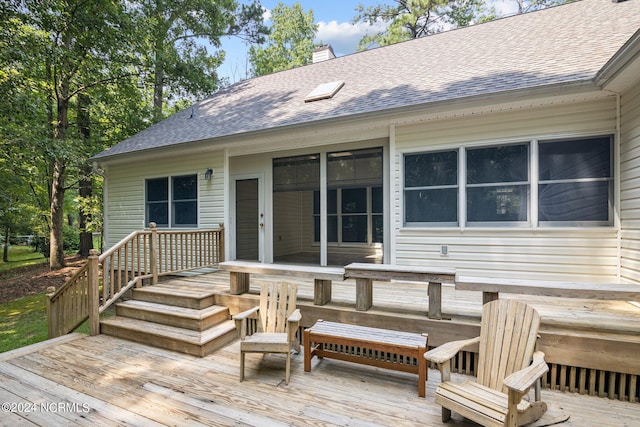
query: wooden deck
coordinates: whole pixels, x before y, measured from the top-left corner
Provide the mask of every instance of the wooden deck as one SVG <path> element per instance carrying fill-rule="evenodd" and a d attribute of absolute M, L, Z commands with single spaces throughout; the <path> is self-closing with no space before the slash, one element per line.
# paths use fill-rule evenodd
<path fill-rule="evenodd" d="M 415 375 L 326 359 L 319 361 L 314 359 L 312 372 L 303 373 L 303 354 L 293 355 L 291 383 L 284 385 L 284 355 L 247 355 L 246 380 L 238 383 L 239 346 L 236 342 L 209 356 L 201 358 L 158 349 L 103 335 L 94 336 L 71 335 L 0 355 L 0 399 L 3 403 L 0 426 L 46 426 L 69 425 L 104 426 L 127 425 L 143 426 L 178 425 L 269 426 L 440 426 L 440 407 L 432 403 L 438 380 L 438 371 L 430 371 L 425 398 L 417 397 Z M 550 407 L 542 422 L 550 422 L 563 414 L 571 417 L 559 426 L 639 426 L 640 404 L 545 390 L 543 397 Z M 455 415 L 449 426 L 475 426 Z"/>
<path fill-rule="evenodd" d="M 417 396 L 416 375 L 328 359 L 313 359 L 311 372 L 305 373 L 303 354 L 293 355 L 291 382 L 284 385 L 284 355 L 247 354 L 246 380 L 239 383 L 239 345 L 237 341 L 204 358 L 186 355 L 103 335 L 92 337 L 75 334 L 0 355 L 0 401 L 4 402 L 0 425 L 10 426 L 33 425 L 134 425 L 335 426 L 440 426 L 440 407 L 432 402 L 439 378 L 437 370 L 430 370 L 425 399 Z M 333 283 L 333 300 L 325 306 L 313 305 L 313 280 L 296 280 L 299 285 L 299 305 L 303 312 L 303 325 L 310 326 L 318 318 L 377 327 L 386 325 L 413 332 L 428 332 L 431 346 L 456 337 L 477 326 L 482 300 L 481 292 L 457 291 L 451 286 L 443 285 L 443 311 L 451 320 L 434 321 L 427 318 L 427 291 L 424 283 L 376 282 L 372 309 L 366 312 L 355 311 L 355 284 L 351 281 Z M 629 356 L 640 343 L 640 307 L 626 302 L 578 300 L 537 297 L 526 297 L 527 302 L 535 306 L 544 318 L 540 333 L 584 340 L 586 335 L 607 345 L 606 352 L 622 354 L 620 362 L 639 369 L 637 353 Z M 636 395 L 631 402 L 575 393 L 543 389 L 542 394 L 550 409 L 541 421 L 549 423 L 564 415 L 571 417 L 559 426 L 640 426 L 640 404 Z M 237 312 L 254 303 L 258 295 L 261 280 L 294 280 L 290 278 L 255 277 L 248 295 L 229 295 L 229 273 L 219 273 L 169 278 L 158 286 L 184 293 L 196 293 L 213 290 Z M 605 351 L 599 348 L 587 348 L 583 353 L 585 364 L 596 363 Z M 449 426 L 475 426 L 455 415 Z M 506 298 L 526 298 L 518 295 L 505 295 Z"/>

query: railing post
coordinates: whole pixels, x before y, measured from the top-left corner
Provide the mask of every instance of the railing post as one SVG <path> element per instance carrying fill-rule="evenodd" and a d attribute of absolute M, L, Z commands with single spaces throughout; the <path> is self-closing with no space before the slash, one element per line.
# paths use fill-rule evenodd
<path fill-rule="evenodd" d="M 100 334 L 99 306 L 99 262 L 98 251 L 94 249 L 91 249 L 88 259 L 89 265 L 87 273 L 88 283 L 88 300 L 89 322 L 89 330 L 91 337 Z"/>
<path fill-rule="evenodd" d="M 221 223 L 219 225 L 220 229 L 218 247 L 218 254 L 217 258 L 218 263 L 226 261 L 225 260 L 225 256 L 224 258 L 225 250 L 225 234 L 224 225 L 225 224 Z"/>
<path fill-rule="evenodd" d="M 148 225 L 151 231 L 150 240 L 150 267 L 152 276 L 151 281 L 151 285 L 157 284 L 158 280 L 158 267 L 157 263 L 158 259 L 158 238 L 156 224 L 155 222 L 152 222 Z"/>
<path fill-rule="evenodd" d="M 57 337 L 57 331 L 56 331 L 58 323 L 56 313 L 54 313 L 54 309 L 52 306 L 52 298 L 56 291 L 55 287 L 51 286 L 47 288 L 47 306 L 48 328 L 48 337 L 49 339 Z"/>

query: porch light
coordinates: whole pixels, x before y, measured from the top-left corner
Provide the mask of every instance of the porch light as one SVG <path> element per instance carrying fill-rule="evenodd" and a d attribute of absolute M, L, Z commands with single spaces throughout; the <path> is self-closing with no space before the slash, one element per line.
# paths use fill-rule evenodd
<path fill-rule="evenodd" d="M 205 173 L 204 178 L 205 176 L 205 180 L 210 181 L 214 175 L 215 173 L 213 169 L 212 168 L 208 168 Z"/>

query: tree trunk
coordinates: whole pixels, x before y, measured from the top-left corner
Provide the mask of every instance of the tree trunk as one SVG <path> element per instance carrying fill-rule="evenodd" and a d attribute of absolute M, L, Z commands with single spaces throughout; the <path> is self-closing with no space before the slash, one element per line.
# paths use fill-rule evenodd
<path fill-rule="evenodd" d="M 79 251 L 79 255 L 83 257 L 88 257 L 90 249 L 93 249 L 93 233 L 86 230 L 87 223 L 91 220 L 90 214 L 86 214 L 83 210 L 80 210 L 79 215 L 80 242 Z M 92 193 L 92 186 L 87 174 L 91 171 L 83 170 L 83 176 L 79 183 L 79 196 L 82 198 L 91 197 Z"/>
<path fill-rule="evenodd" d="M 3 254 L 3 262 L 9 262 L 8 252 L 9 246 L 10 232 L 10 228 L 6 226 L 5 231 L 5 236 Z"/>
<path fill-rule="evenodd" d="M 78 105 L 77 118 L 79 135 L 82 141 L 87 142 L 90 137 L 90 126 L 91 128 L 89 107 L 90 103 L 90 98 L 85 94 L 78 94 Z M 91 220 L 90 215 L 80 209 L 78 216 L 78 223 L 80 231 L 79 255 L 83 257 L 88 257 L 90 249 L 93 249 L 93 238 L 92 233 L 86 230 L 87 223 Z M 87 163 L 82 169 L 78 193 L 81 198 L 90 197 L 92 194 L 92 185 L 90 177 L 91 173 L 91 168 Z"/>
<path fill-rule="evenodd" d="M 52 178 L 51 210 L 50 208 L 51 218 L 50 241 L 50 269 L 58 269 L 65 266 L 65 262 L 63 238 L 64 208 L 63 210 L 65 189 L 64 186 L 64 175 L 66 167 L 63 160 L 57 159 L 54 162 L 54 169 Z"/>
<path fill-rule="evenodd" d="M 51 186 L 50 212 L 51 216 L 50 243 L 50 269 L 58 269 L 64 267 L 65 263 L 63 236 L 65 183 L 66 163 L 65 158 L 57 157 L 53 161 L 53 168 Z M 57 120 L 54 131 L 54 143 L 61 144 L 65 144 L 68 125 L 69 89 L 69 82 L 64 80 L 60 84 L 60 91 L 57 95 Z"/>
<path fill-rule="evenodd" d="M 153 122 L 156 123 L 163 119 L 163 96 L 164 74 L 164 41 L 162 36 L 156 36 L 155 53 L 155 68 L 154 72 L 155 76 L 154 83 L 153 112 Z"/>

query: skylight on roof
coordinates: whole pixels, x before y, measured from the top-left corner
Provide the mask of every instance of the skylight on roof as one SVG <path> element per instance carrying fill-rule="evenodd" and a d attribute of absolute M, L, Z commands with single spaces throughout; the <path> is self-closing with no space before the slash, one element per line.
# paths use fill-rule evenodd
<path fill-rule="evenodd" d="M 322 84 L 317 87 L 304 98 L 304 102 L 310 102 L 319 100 L 332 98 L 344 85 L 344 81 L 341 80 Z"/>

